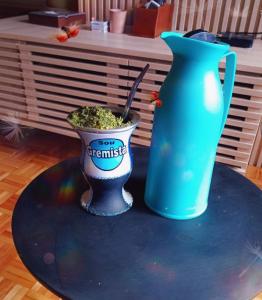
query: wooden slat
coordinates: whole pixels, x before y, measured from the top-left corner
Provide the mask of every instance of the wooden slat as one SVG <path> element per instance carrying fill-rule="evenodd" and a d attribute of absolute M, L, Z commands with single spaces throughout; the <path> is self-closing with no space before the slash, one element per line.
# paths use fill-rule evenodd
<path fill-rule="evenodd" d="M 12 94 L 24 95 L 24 89 L 20 89 L 15 87 L 11 87 L 6 85 L 1 85 L 0 83 L 0 91 L 7 92 L 5 93 L 10 93 L 10 98 Z"/>
<path fill-rule="evenodd" d="M 258 66 L 258 67 L 254 65 L 250 66 L 244 65 L 238 62 L 238 66 L 237 67 L 238 71 L 252 73 L 253 78 L 254 77 L 257 77 L 257 75 L 260 76 L 261 74 L 261 67 Z M 224 65 L 223 61 L 221 64 L 222 65 Z"/>
<path fill-rule="evenodd" d="M 113 9 L 118 8 L 118 0 L 111 0 L 112 2 L 112 7 Z"/>
<path fill-rule="evenodd" d="M 219 26 L 220 22 L 221 13 L 222 5 L 222 1 L 218 0 L 217 2 L 216 0 L 215 12 L 215 16 L 211 23 L 212 23 L 212 31 L 213 33 L 217 33 L 218 31 Z"/>
<path fill-rule="evenodd" d="M 96 0 L 91 0 L 91 21 L 92 19 L 97 20 L 97 4 Z"/>
<path fill-rule="evenodd" d="M 10 58 L 19 59 L 19 54 L 16 52 L 10 52 L 10 49 L 7 53 L 7 51 L 3 51 L 3 48 L 2 50 L 0 46 L 0 55 L 1 59 L 4 58 L 8 58 L 6 57 Z"/>
<path fill-rule="evenodd" d="M 81 0 L 77 0 L 78 4 L 78 11 L 80 12 L 84 12 L 84 2 Z"/>
<path fill-rule="evenodd" d="M 28 111 L 38 113 L 39 116 L 37 117 L 39 121 L 41 121 L 45 120 L 40 118 L 44 116 L 46 117 L 50 117 L 53 119 L 57 120 L 61 119 L 63 123 L 60 124 L 64 124 L 68 125 L 65 122 L 65 120 L 68 114 L 66 113 L 53 110 L 42 108 L 39 105 L 37 108 L 33 106 L 29 106 L 28 109 Z M 46 118 L 46 124 L 49 124 L 49 122 Z M 68 126 L 67 126 L 65 127 L 70 127 Z"/>
<path fill-rule="evenodd" d="M 229 113 L 230 115 L 244 117 L 256 120 L 260 120 L 261 116 L 261 113 L 246 111 L 233 108 L 230 108 Z"/>
<path fill-rule="evenodd" d="M 23 87 L 23 82 L 21 80 L 8 77 L 3 77 L 5 76 L 0 75 L 0 84 L 7 84 L 7 86 L 13 85 L 21 87 Z"/>
<path fill-rule="evenodd" d="M 262 150 L 262 145 L 256 149 L 255 150 L 254 146 L 256 146 L 256 142 L 259 137 L 261 138 L 262 130 L 261 132 L 260 126 L 262 119 L 262 117 L 260 119 L 258 123 L 258 127 L 256 131 L 255 132 L 256 136 L 253 143 L 253 146 L 252 152 L 249 153 L 249 156 L 250 160 L 251 160 L 253 153 L 254 155 L 253 151 L 256 152 L 258 152 Z M 260 112 L 260 115 L 262 116 L 262 108 L 259 109 L 251 107 L 249 107 L 248 110 L 250 112 Z M 255 97 L 255 100 L 261 103 L 262 105 L 262 97 L 260 98 Z M 262 86 L 256 86 L 255 84 L 254 89 L 257 89 L 262 90 L 261 87 Z M 248 132 L 248 129 L 243 129 L 243 132 Z M 247 121 L 250 121 L 250 118 L 246 118 Z M 254 100 L 254 97 L 249 98 L 252 100 Z M 258 156 L 258 154 L 255 155 Z"/>
<path fill-rule="evenodd" d="M 46 116 L 38 115 L 36 119 L 38 123 L 39 122 L 45 124 L 48 126 L 49 125 L 54 125 L 59 127 L 63 129 L 67 128 L 71 128 L 70 124 L 69 124 L 64 120 L 62 120 Z"/>
<path fill-rule="evenodd" d="M 0 106 L 0 115 L 4 116 L 9 115 L 14 113 L 14 108 L 10 107 L 12 108 L 4 107 L 6 106 L 1 106 L 1 105 L 0 103 L 1 108 Z M 27 114 L 22 106 L 20 111 L 19 108 L 20 110 L 20 106 L 19 105 L 18 109 L 15 110 L 19 115 L 20 122 L 22 119 L 26 119 L 28 118 Z"/>
<path fill-rule="evenodd" d="M 256 89 L 248 89 L 240 87 L 235 87 L 235 92 L 244 95 L 253 96 L 257 97 L 258 100 L 259 98 L 261 93 L 262 92 Z M 239 102 L 237 99 L 239 98 L 234 97 L 234 103 L 240 105 L 246 102 L 248 102 L 243 99 L 239 99 Z M 150 94 L 145 94 L 137 92 L 139 93 L 135 94 L 140 97 L 138 98 L 144 99 L 148 99 L 149 95 Z M 256 107 L 261 107 L 261 105 L 259 102 L 253 101 L 252 101 L 250 105 L 252 106 L 252 105 Z M 148 76 L 145 76 L 145 79 L 149 79 L 154 80 L 155 78 L 153 74 L 151 75 L 148 74 Z M 145 89 L 147 89 L 150 91 L 152 87 L 152 85 L 148 85 L 148 88 L 146 87 L 147 85 L 145 82 L 143 85 L 144 90 Z M 248 105 L 248 103 L 245 104 Z"/>
<path fill-rule="evenodd" d="M 34 99 L 33 104 L 31 100 L 31 104 L 27 103 L 27 107 L 28 117 L 30 119 L 35 119 L 39 116 L 37 112 L 33 112 L 29 110 L 29 106 L 32 107 L 37 108 L 36 98 L 35 93 L 35 89 L 33 86 L 34 80 L 33 75 L 34 77 L 34 74 L 32 70 L 27 70 L 24 68 L 22 68 L 22 73 L 24 84 L 26 100 L 26 102 L 30 100 L 28 99 Z M 31 53 L 28 49 L 23 49 L 19 48 L 20 52 L 20 56 L 21 64 L 27 64 L 31 66 L 32 66 Z"/>
<path fill-rule="evenodd" d="M 15 49 L 17 50 L 18 48 L 17 43 L 13 41 L 9 41 L 9 42 L 5 39 L 6 40 L 2 40 L 0 37 L 0 48 L 5 49 L 3 48 L 11 49 Z"/>
<path fill-rule="evenodd" d="M 259 17 L 259 21 L 257 29 L 258 30 L 256 31 L 261 33 L 258 35 L 256 36 L 260 36 L 262 40 L 262 33 L 261 35 L 262 29 L 262 14 L 260 13 Z"/>
<path fill-rule="evenodd" d="M 22 66 L 24 69 L 29 70 L 35 71 L 48 74 L 59 75 L 64 77 L 84 79 L 86 80 L 107 83 L 109 83 L 122 86 L 127 86 L 127 82 L 126 80 L 118 79 L 113 79 L 107 76 L 95 75 L 88 73 L 79 72 L 70 70 L 59 69 L 54 67 L 45 67 L 47 66 L 32 65 L 26 64 Z M 0 71 L 1 73 L 1 68 Z"/>
<path fill-rule="evenodd" d="M 104 52 L 99 53 L 97 50 L 96 53 L 97 54 L 86 51 L 76 51 L 71 49 L 69 50 L 71 51 L 60 48 L 45 47 L 33 45 L 20 45 L 19 47 L 21 51 L 27 51 L 34 52 L 42 54 L 47 54 L 65 57 L 76 59 L 74 58 L 80 59 L 94 61 L 118 64 L 121 65 L 127 65 L 128 63 L 128 59 L 126 58 L 122 58 L 119 56 L 114 56 Z"/>
<path fill-rule="evenodd" d="M 259 113 L 260 110 L 262 110 L 262 101 L 258 102 L 260 101 L 253 100 L 249 100 L 233 97 L 231 102 L 233 103 L 231 104 L 239 105 L 245 107 L 252 108 L 250 107 L 255 108 L 257 108 Z"/>
<path fill-rule="evenodd" d="M 247 165 L 247 163 L 242 161 L 238 161 L 233 159 L 228 158 L 217 155 L 216 157 L 216 161 L 227 164 L 232 166 L 236 166 L 241 168 L 246 169 Z"/>
<path fill-rule="evenodd" d="M 119 7 L 121 10 L 125 10 L 126 8 L 126 1 L 124 0 L 120 0 Z"/>
<path fill-rule="evenodd" d="M 36 83 L 31 87 L 33 87 L 38 90 L 51 92 L 58 93 L 66 95 L 72 95 L 70 96 L 80 97 L 84 99 L 93 99 L 99 102 L 100 101 L 105 101 L 107 96 L 101 95 L 98 96 L 97 93 L 93 92 L 82 91 L 78 90 L 73 90 L 69 88 L 71 87 L 64 87 L 64 88 L 56 86 L 52 86 L 38 83 Z M 119 100 L 114 104 L 123 104 L 125 100 L 118 98 Z M 111 102 L 113 103 L 113 99 L 115 98 L 111 98 Z M 99 97 L 99 101 L 98 99 Z"/>
<path fill-rule="evenodd" d="M 203 28 L 204 26 L 204 10 L 205 0 L 199 0 L 198 8 L 196 12 L 197 12 L 196 21 L 196 26 L 194 27 L 199 28 Z"/>
<path fill-rule="evenodd" d="M 180 0 L 177 0 L 174 6 L 174 9 L 172 18 L 173 22 L 172 29 L 175 31 L 179 29 L 178 21 L 179 11 Z"/>
<path fill-rule="evenodd" d="M 13 67 L 18 69 L 21 66 L 19 62 L 14 61 L 10 61 L 6 60 L 4 61 L 0 59 L 0 66 Z"/>
<path fill-rule="evenodd" d="M 140 6 L 140 2 L 142 1 L 139 0 L 134 0 L 134 6 L 135 8 Z M 174 1 L 172 0 L 168 0 L 167 3 L 170 4 Z M 121 1 L 126 2 L 125 0 L 121 0 Z"/>
<path fill-rule="evenodd" d="M 250 156 L 249 165 L 256 166 L 261 168 L 262 166 L 262 121 L 261 119 L 258 129 L 257 127 L 257 132 L 255 141 L 253 146 L 252 151 Z"/>
<path fill-rule="evenodd" d="M 144 78 L 150 80 L 163 82 L 166 77 L 165 75 L 156 74 L 152 74 L 148 73 L 146 74 L 145 74 Z M 135 71 L 129 71 L 129 76 L 135 78 L 138 76 L 139 72 Z"/>
<path fill-rule="evenodd" d="M 56 125 L 54 126 L 47 124 L 40 123 L 38 122 L 23 120 L 21 120 L 21 124 L 24 125 L 35 128 L 41 129 L 43 130 L 52 132 L 68 136 L 78 138 L 78 136 L 76 132 L 72 130 L 61 128 L 56 126 Z"/>
<path fill-rule="evenodd" d="M 21 80 L 22 76 L 22 72 L 17 70 L 13 70 L 5 68 L 4 68 L 0 66 L 0 74 L 4 74 L 8 76 L 9 77 L 20 78 Z"/>
<path fill-rule="evenodd" d="M 35 74 L 33 79 L 39 81 L 52 84 L 57 84 L 62 85 L 67 87 L 71 87 L 89 90 L 96 91 L 98 94 L 102 92 L 106 93 L 109 92 L 112 94 L 118 95 L 127 96 L 127 92 L 128 91 L 115 88 L 111 88 L 97 84 L 93 84 L 84 82 L 80 82 L 76 80 L 71 80 L 56 78 L 48 76 L 41 75 L 37 75 Z M 32 77 L 26 75 L 25 74 L 25 78 L 29 79 Z M 34 87 L 34 83 L 32 83 L 32 87 Z M 99 95 L 96 96 L 99 98 Z"/>
<path fill-rule="evenodd" d="M 104 2 L 102 1 L 97 1 L 98 13 L 98 19 L 101 21 L 105 20 L 104 19 Z"/>
<path fill-rule="evenodd" d="M 260 167 L 261 169 L 262 165 L 262 148 L 260 148 L 260 152 L 257 163 L 257 167 Z"/>
<path fill-rule="evenodd" d="M 250 13 L 251 0 L 245 0 L 244 2 L 243 9 L 242 9 L 240 22 L 239 29 L 240 32 L 244 32 L 248 29 L 247 27 L 247 23 L 248 17 Z"/>
<path fill-rule="evenodd" d="M 213 6 L 213 0 L 207 0 L 208 4 L 207 2 L 207 8 L 205 20 L 204 28 L 209 31 L 211 31 L 211 21 Z"/>
<path fill-rule="evenodd" d="M 84 0 L 84 10 L 86 14 L 86 21 L 89 26 L 90 24 L 91 19 L 90 6 L 90 1 L 93 1 L 91 0 Z"/>
<path fill-rule="evenodd" d="M 185 31 L 186 29 L 186 19 L 187 11 L 188 1 L 190 0 L 185 0 L 181 2 L 180 19 L 180 23 L 178 29 L 182 31 Z"/>
<path fill-rule="evenodd" d="M 262 87 L 259 89 L 260 88 L 252 89 L 244 87 L 236 86 L 235 85 L 233 93 L 237 93 L 242 95 L 253 96 L 261 98 L 262 96 Z"/>
<path fill-rule="evenodd" d="M 252 143 L 255 137 L 255 134 L 247 133 L 239 131 L 226 128 L 225 128 L 223 132 L 224 135 L 235 137 L 243 138 L 244 139 L 252 141 L 250 142 Z"/>
<path fill-rule="evenodd" d="M 250 19 L 249 27 L 248 28 L 248 32 L 253 32 L 255 30 L 255 26 L 258 13 L 260 10 L 260 15 L 261 13 L 261 1 L 259 0 L 253 0 L 254 3 Z"/>
<path fill-rule="evenodd" d="M 229 138 L 221 137 L 220 141 L 219 142 L 220 144 L 230 146 L 236 147 L 240 149 L 245 149 L 245 151 L 249 151 L 249 153 L 252 147 L 252 143 L 248 141 L 249 142 L 245 141 L 247 142 L 241 141 L 237 141 Z"/>
<path fill-rule="evenodd" d="M 69 113 L 70 112 L 78 108 L 79 106 L 73 102 L 70 103 L 71 105 L 65 103 L 61 104 L 53 103 L 48 101 L 40 100 L 38 98 L 37 102 L 37 106 L 40 108 L 48 108 L 52 116 L 52 114 L 53 110 L 65 112 Z M 29 104 L 33 102 L 34 100 L 32 101 L 29 97 L 28 102 Z M 82 101 L 82 106 L 86 105 L 84 103 L 83 105 L 84 101 Z"/>
<path fill-rule="evenodd" d="M 224 147 L 218 146 L 217 151 L 217 153 L 223 154 L 231 156 L 236 157 L 236 156 L 243 159 L 243 161 L 248 162 L 249 154 L 241 151 L 238 151 L 230 149 Z"/>
<path fill-rule="evenodd" d="M 15 102 L 11 101 L 1 101 L 1 98 L 0 100 L 0 106 L 7 108 L 13 109 L 12 110 L 13 112 L 17 110 L 18 111 L 26 111 L 26 103 L 21 101 L 20 103 Z"/>
<path fill-rule="evenodd" d="M 229 21 L 231 8 L 232 0 L 227 0 L 225 3 L 225 8 L 223 12 L 222 28 L 220 29 L 223 31 L 227 31 L 227 30 L 229 27 Z"/>
<path fill-rule="evenodd" d="M 230 26 L 230 31 L 232 32 L 236 32 L 237 30 L 237 23 L 240 13 L 240 7 L 241 1 L 235 1 L 234 4 L 233 10 L 231 23 Z"/>
<path fill-rule="evenodd" d="M 136 137 L 135 134 L 131 137 L 131 143 L 133 143 L 139 145 L 146 146 L 150 146 L 150 141 L 148 141 L 142 138 Z"/>
<path fill-rule="evenodd" d="M 60 66 L 77 69 L 86 70 L 103 73 L 117 74 L 119 75 L 126 76 L 128 75 L 128 71 L 124 69 L 119 69 L 111 68 L 104 66 L 99 66 L 94 64 L 75 62 L 65 60 L 56 58 L 36 56 L 37 55 L 32 55 L 31 58 L 33 62 L 38 62 L 53 65 Z M 21 59 L 25 60 L 29 58 L 25 55 L 21 54 Z M 22 67 L 24 67 L 24 64 L 22 64 Z"/>
<path fill-rule="evenodd" d="M 20 95 L 21 96 L 11 95 L 7 93 L 1 92 L 0 93 L 0 100 L 1 98 L 0 102 L 7 101 L 21 102 L 24 103 L 25 101 L 25 97 L 24 97 Z"/>
<path fill-rule="evenodd" d="M 42 85 L 40 84 L 35 84 L 36 90 L 37 88 L 35 95 L 39 98 L 50 100 L 55 100 L 53 101 L 69 104 L 74 104 L 79 106 L 86 105 L 85 103 L 89 103 L 88 100 L 81 100 L 74 98 L 68 97 L 69 95 L 78 97 L 84 99 L 92 99 L 96 101 L 99 99 L 96 93 L 87 92 L 83 92 L 79 91 L 75 92 L 68 89 L 61 88 Z M 132 103 L 132 107 L 134 108 L 146 110 L 148 111 L 148 115 L 152 118 L 153 105 L 149 104 L 145 104 L 134 100 Z M 119 98 L 106 96 L 107 95 L 100 95 L 99 100 L 105 103 L 114 104 L 124 104 L 125 102 L 124 100 Z M 52 92 L 63 94 L 63 96 L 52 94 L 47 93 L 47 91 Z M 41 92 L 37 90 L 39 90 L 44 90 Z M 95 102 L 90 102 L 93 103 Z"/>
<path fill-rule="evenodd" d="M 145 98 L 143 97 L 145 99 L 149 99 L 151 92 L 152 91 L 159 91 L 161 87 L 160 85 L 157 85 L 153 83 L 153 80 L 148 79 L 144 79 L 140 84 L 139 86 L 142 90 L 143 88 L 143 93 L 147 93 L 145 94 L 149 96 L 148 97 L 146 96 Z M 128 86 L 131 87 L 132 85 L 132 81 L 128 81 Z M 136 93 L 136 97 L 137 96 L 140 94 Z M 147 83 L 147 82 L 151 82 L 152 83 Z"/>
<path fill-rule="evenodd" d="M 140 68 L 144 68 L 146 64 L 150 64 L 150 70 L 164 71 L 169 72 L 169 71 L 171 67 L 171 63 L 162 63 L 152 62 L 152 60 L 136 60 L 130 59 L 129 62 L 129 66 L 140 67 Z M 163 78 L 165 77 L 160 77 Z"/>
<path fill-rule="evenodd" d="M 194 0 L 195 1 L 190 1 L 189 12 L 189 14 L 187 16 L 188 21 L 187 28 L 186 30 L 189 31 L 193 29 L 194 20 L 195 16 L 196 5 L 196 1 Z"/>
<path fill-rule="evenodd" d="M 262 77 L 254 76 L 254 73 L 253 76 L 249 75 L 240 74 L 236 74 L 235 81 L 235 82 L 242 83 L 246 83 L 260 85 L 262 86 Z M 221 75 L 221 79 L 224 79 L 224 73 L 220 73 Z"/>
<path fill-rule="evenodd" d="M 142 128 L 146 129 L 151 131 L 152 129 L 152 125 L 154 125 L 150 122 L 146 122 L 140 121 L 139 123 L 139 127 Z"/>
<path fill-rule="evenodd" d="M 126 2 L 127 10 L 131 10 L 133 7 L 133 1 L 131 0 L 126 0 Z"/>
<path fill-rule="evenodd" d="M 111 0 L 105 0 L 105 16 L 106 20 L 109 20 L 110 15 L 109 14 L 109 13 L 111 6 L 111 2 L 110 4 Z"/>
<path fill-rule="evenodd" d="M 241 128 L 251 129 L 254 133 L 256 130 L 258 125 L 256 121 L 256 123 L 245 121 L 241 121 L 229 118 L 227 118 L 226 124 L 229 125 L 230 125 Z"/>

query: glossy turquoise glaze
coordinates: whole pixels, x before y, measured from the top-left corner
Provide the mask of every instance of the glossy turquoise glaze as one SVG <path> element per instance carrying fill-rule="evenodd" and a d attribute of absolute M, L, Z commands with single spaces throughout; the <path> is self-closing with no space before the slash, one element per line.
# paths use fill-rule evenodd
<path fill-rule="evenodd" d="M 233 89 L 236 66 L 236 54 L 229 51 L 229 44 L 215 44 L 183 37 L 179 33 L 169 32 L 163 32 L 161 37 L 172 51 L 174 58 L 171 69 L 160 90 L 160 95 L 163 105 L 155 110 L 150 156 L 146 185 L 145 198 L 146 204 L 154 211 L 165 217 L 177 219 L 188 219 L 196 217 L 203 213 L 207 209 L 209 191 L 215 158 L 217 145 L 224 127 L 230 104 Z M 226 69 L 224 85 L 222 87 L 219 76 L 219 63 L 223 57 L 226 57 Z"/>

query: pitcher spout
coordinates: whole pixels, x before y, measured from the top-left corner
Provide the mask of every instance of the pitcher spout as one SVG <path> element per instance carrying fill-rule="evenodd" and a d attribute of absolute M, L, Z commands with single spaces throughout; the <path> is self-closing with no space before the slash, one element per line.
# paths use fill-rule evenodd
<path fill-rule="evenodd" d="M 186 37 L 181 33 L 173 32 L 163 32 L 160 37 L 164 40 L 174 55 L 178 55 L 184 57 L 198 59 L 203 59 L 208 60 L 209 58 L 214 61 L 215 60 L 219 61 L 225 54 L 229 50 L 230 46 L 224 43 L 214 43 L 198 40 L 192 38 Z"/>
<path fill-rule="evenodd" d="M 179 42 L 179 39 L 184 35 L 181 33 L 173 32 L 169 31 L 171 32 L 162 32 L 161 36 L 160 34 L 161 40 L 162 38 L 171 50 L 173 52 L 175 51 L 176 47 L 176 42 Z"/>

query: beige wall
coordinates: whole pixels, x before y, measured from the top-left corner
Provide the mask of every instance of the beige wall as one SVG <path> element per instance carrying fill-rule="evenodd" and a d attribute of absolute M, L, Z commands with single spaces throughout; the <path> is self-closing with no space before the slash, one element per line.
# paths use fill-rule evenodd
<path fill-rule="evenodd" d="M 72 10 L 77 10 L 78 6 L 77 4 L 78 4 L 77 0 L 46 0 L 47 4 L 47 6 L 56 8 L 60 8 Z"/>
<path fill-rule="evenodd" d="M 13 16 L 26 13 L 29 11 L 36 10 L 43 8 L 46 4 L 46 0 L 1 0 L 0 3 L 0 17 L 6 17 Z"/>
<path fill-rule="evenodd" d="M 77 10 L 78 6 L 78 1 L 76 0 L 0 0 L 0 15 L 10 16 L 20 14 L 26 13 L 30 11 L 42 9 L 46 8 L 46 6 L 57 8 L 61 8 L 73 10 Z"/>
<path fill-rule="evenodd" d="M 11 9 L 15 9 L 28 10 L 44 7 L 46 4 L 46 0 L 1 0 L 0 3 L 0 7 L 8 7 Z"/>

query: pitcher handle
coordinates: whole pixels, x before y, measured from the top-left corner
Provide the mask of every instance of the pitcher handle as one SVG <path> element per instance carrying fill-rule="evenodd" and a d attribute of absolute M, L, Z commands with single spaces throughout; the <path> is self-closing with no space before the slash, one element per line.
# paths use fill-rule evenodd
<path fill-rule="evenodd" d="M 223 91 L 224 105 L 224 109 L 221 127 L 220 137 L 221 137 L 226 121 L 231 101 L 231 99 L 233 91 L 235 75 L 236 70 L 237 58 L 236 53 L 232 51 L 229 51 L 224 55 L 226 58 L 225 74 L 224 79 Z"/>

